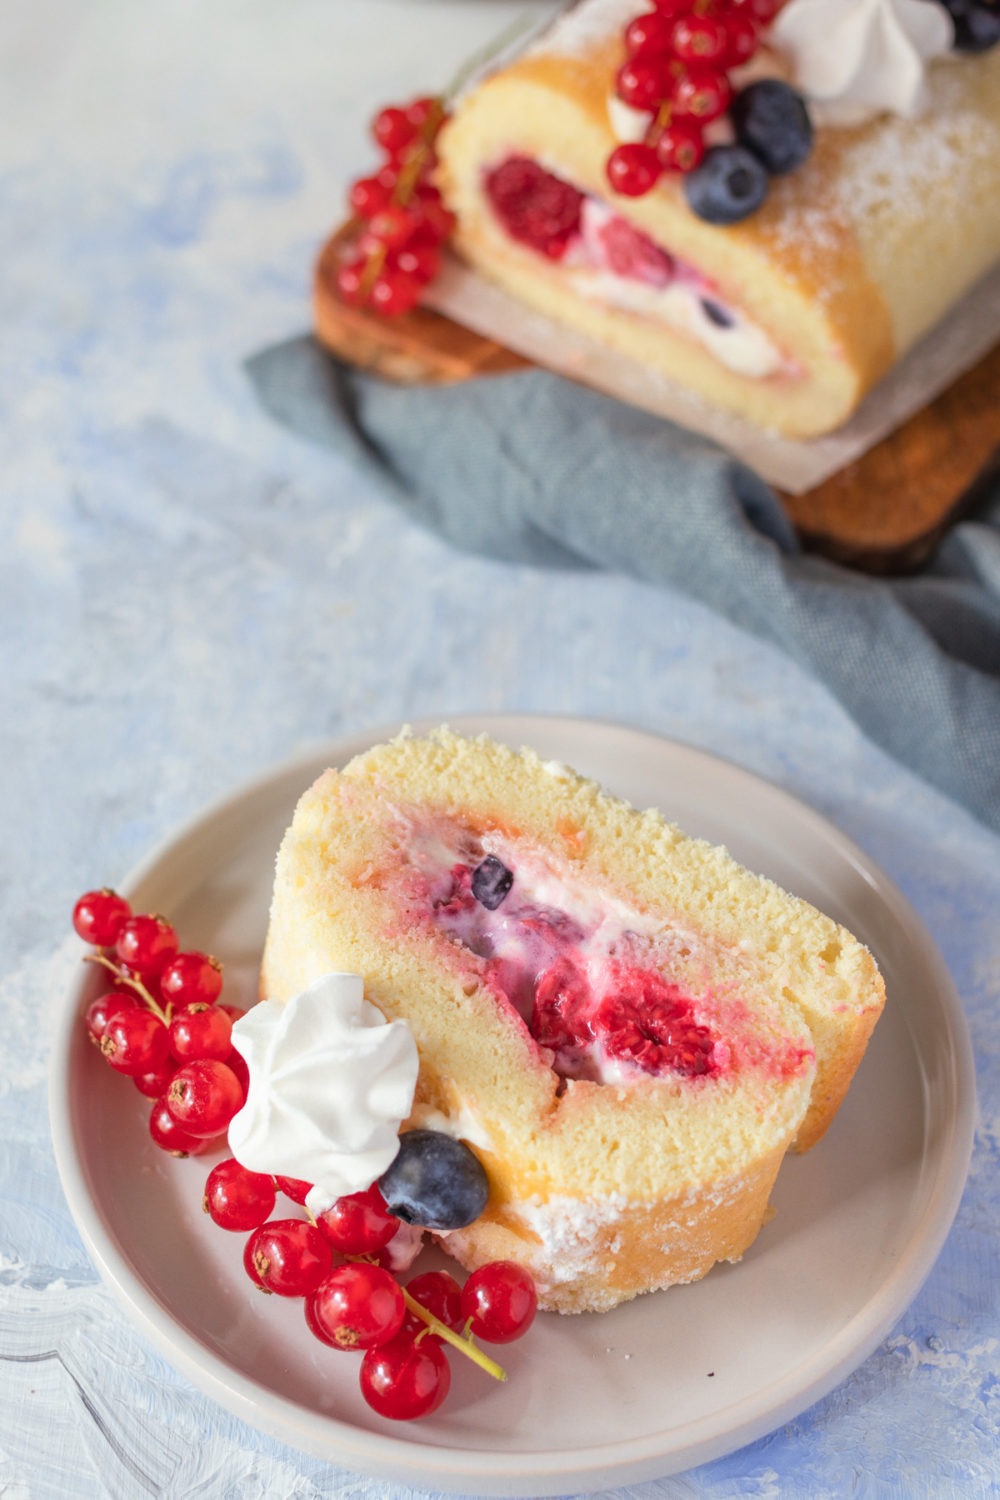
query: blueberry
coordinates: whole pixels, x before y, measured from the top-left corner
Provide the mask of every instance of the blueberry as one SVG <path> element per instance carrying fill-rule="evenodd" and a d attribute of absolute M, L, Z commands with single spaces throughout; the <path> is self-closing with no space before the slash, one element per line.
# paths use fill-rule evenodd
<path fill-rule="evenodd" d="M 718 225 L 732 224 L 750 215 L 763 203 L 768 191 L 768 174 L 760 160 L 749 150 L 737 145 L 711 147 L 700 165 L 683 177 L 684 194 L 690 208 L 697 216 L 710 223 Z"/>
<path fill-rule="evenodd" d="M 800 166 L 810 154 L 813 137 L 812 124 L 802 96 L 785 82 L 775 79 L 764 79 L 750 85 L 737 94 L 731 107 L 731 120 L 739 142 L 758 157 L 771 175 L 782 175 Z"/>
<path fill-rule="evenodd" d="M 475 1154 L 464 1143 L 438 1131 L 415 1129 L 401 1136 L 399 1150 L 391 1165 L 379 1179 L 378 1184 L 390 1212 L 403 1221 L 434 1230 L 450 1230 L 468 1226 L 483 1212 L 489 1195 L 489 1185 L 485 1171 Z"/>
<path fill-rule="evenodd" d="M 969 52 L 983 52 L 1000 43 L 1000 8 L 995 0 L 941 0 L 953 20 L 955 35 L 954 44 L 955 50 Z"/>
<path fill-rule="evenodd" d="M 726 309 L 711 299 L 703 297 L 700 300 L 701 307 L 710 322 L 720 328 L 729 328 L 734 326 L 734 319 Z"/>
<path fill-rule="evenodd" d="M 472 892 L 477 901 L 488 910 L 496 910 L 502 903 L 511 888 L 513 881 L 513 872 L 505 866 L 501 860 L 493 855 L 487 855 L 474 870 L 472 878 Z"/>

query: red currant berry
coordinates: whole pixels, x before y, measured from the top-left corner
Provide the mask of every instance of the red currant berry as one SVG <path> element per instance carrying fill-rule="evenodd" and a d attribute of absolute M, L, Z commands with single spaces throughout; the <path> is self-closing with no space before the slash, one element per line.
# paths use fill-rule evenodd
<path fill-rule="evenodd" d="M 174 929 L 163 918 L 153 915 L 139 915 L 128 918 L 119 931 L 115 944 L 116 953 L 129 970 L 144 977 L 148 975 L 158 976 L 177 952 L 178 942 Z"/>
<path fill-rule="evenodd" d="M 167 1060 L 169 1053 L 169 1040 L 167 1030 L 159 1018 L 141 1006 L 136 1005 L 115 1013 L 108 1021 L 99 1044 L 101 1053 L 109 1064 L 117 1071 L 133 1077 L 154 1072 Z"/>
<path fill-rule="evenodd" d="M 673 26 L 670 19 L 656 10 L 636 17 L 626 28 L 625 37 L 626 50 L 630 58 L 661 58 L 670 55 Z"/>
<path fill-rule="evenodd" d="M 412 310 L 418 304 L 422 291 L 421 283 L 413 277 L 387 269 L 376 277 L 372 285 L 369 302 L 373 310 L 386 317 L 400 316 Z"/>
<path fill-rule="evenodd" d="M 160 991 L 164 1000 L 178 1006 L 187 1006 L 195 1004 L 213 1005 L 222 991 L 223 980 L 221 964 L 212 956 L 196 951 L 185 951 L 177 954 L 165 967 L 160 975 Z"/>
<path fill-rule="evenodd" d="M 247 1013 L 243 1008 L 228 1004 L 218 1004 L 216 1008 L 230 1017 L 233 1025 Z"/>
<path fill-rule="evenodd" d="M 308 1194 L 312 1191 L 313 1184 L 299 1179 L 279 1175 L 275 1177 L 276 1187 L 294 1202 L 300 1205 L 304 1205 Z"/>
<path fill-rule="evenodd" d="M 383 109 L 376 115 L 371 128 L 373 137 L 378 145 L 389 154 L 397 154 L 414 139 L 417 129 L 405 110 L 391 106 Z"/>
<path fill-rule="evenodd" d="M 424 141 L 431 141 L 435 139 L 446 117 L 446 113 L 442 100 L 438 97 L 430 96 L 416 99 L 407 107 L 405 112 L 408 120 Z"/>
<path fill-rule="evenodd" d="M 451 1371 L 443 1348 L 439 1340 L 423 1339 L 417 1344 L 404 1334 L 388 1343 L 367 1351 L 362 1362 L 360 1377 L 361 1392 L 367 1403 L 381 1416 L 397 1420 L 417 1419 L 435 1411 L 445 1401 L 450 1385 Z"/>
<path fill-rule="evenodd" d="M 108 947 L 114 944 L 122 927 L 131 914 L 129 903 L 108 887 L 85 894 L 76 902 L 73 913 L 73 926 L 78 935 L 85 941 L 99 947 Z"/>
<path fill-rule="evenodd" d="M 271 1176 L 250 1171 L 231 1158 L 217 1164 L 209 1174 L 203 1199 L 203 1208 L 217 1225 L 225 1229 L 245 1231 L 255 1229 L 265 1222 L 273 1211 L 276 1199 L 274 1180 Z"/>
<path fill-rule="evenodd" d="M 202 1058 L 214 1058 L 222 1062 L 227 1062 L 232 1051 L 232 1022 L 227 1015 L 209 1004 L 197 1003 L 186 1007 L 175 1014 L 169 1027 L 170 1045 L 174 1057 L 182 1063 Z"/>
<path fill-rule="evenodd" d="M 616 91 L 619 98 L 634 108 L 643 111 L 655 111 L 670 93 L 673 75 L 668 65 L 664 61 L 636 58 L 628 61 L 620 68 L 616 76 Z"/>
<path fill-rule="evenodd" d="M 727 50 L 728 36 L 726 27 L 722 22 L 708 15 L 693 14 L 681 17 L 674 23 L 672 35 L 673 48 L 676 55 L 685 62 L 698 62 L 715 63 L 723 58 Z"/>
<path fill-rule="evenodd" d="M 786 0 L 728 0 L 731 10 L 747 13 L 751 16 L 759 28 L 764 28 L 770 24 Z"/>
<path fill-rule="evenodd" d="M 387 1244 L 400 1227 L 399 1219 L 388 1212 L 384 1199 L 377 1185 L 373 1184 L 368 1190 L 341 1197 L 317 1219 L 317 1225 L 335 1249 L 346 1255 L 361 1255 L 374 1253 Z"/>
<path fill-rule="evenodd" d="M 199 1059 L 182 1066 L 174 1076 L 166 1095 L 168 1105 L 178 1124 L 191 1135 L 207 1139 L 214 1138 L 224 1131 L 244 1102 L 243 1090 L 233 1071 L 226 1064 L 214 1059 Z"/>
<path fill-rule="evenodd" d="M 697 119 L 704 124 L 722 116 L 729 109 L 733 95 L 732 87 L 725 73 L 707 65 L 695 64 L 676 79 L 671 96 L 672 106 L 678 115 Z"/>
<path fill-rule="evenodd" d="M 285 1296 L 306 1296 L 313 1292 L 331 1271 L 332 1253 L 326 1240 L 314 1225 L 303 1219 L 270 1220 L 255 1230 L 248 1240 L 244 1253 L 244 1263 L 253 1279 L 266 1290 Z"/>
<path fill-rule="evenodd" d="M 662 170 L 655 151 L 648 145 L 638 143 L 621 145 L 612 152 L 607 162 L 606 171 L 609 182 L 614 191 L 624 196 L 637 197 L 648 193 L 659 179 Z"/>
<path fill-rule="evenodd" d="M 750 16 L 740 11 L 725 17 L 725 26 L 727 37 L 727 47 L 721 64 L 727 68 L 739 67 L 749 61 L 758 52 L 759 40 L 756 25 Z"/>
<path fill-rule="evenodd" d="M 516 1340 L 526 1332 L 534 1318 L 537 1306 L 537 1293 L 531 1276 L 513 1261 L 494 1261 L 483 1266 L 471 1274 L 462 1290 L 462 1309 L 473 1334 L 489 1342 L 504 1343 Z"/>
<path fill-rule="evenodd" d="M 133 1008 L 140 1008 L 134 993 L 122 991 L 110 991 L 98 997 L 88 1005 L 84 1017 L 86 1026 L 91 1040 L 95 1045 L 99 1045 L 108 1023 L 113 1016 Z"/>
<path fill-rule="evenodd" d="M 132 1080 L 141 1094 L 152 1099 L 158 1099 L 165 1094 L 176 1071 L 176 1063 L 169 1057 L 156 1069 L 148 1073 L 136 1076 Z"/>
<path fill-rule="evenodd" d="M 652 0 L 656 10 L 665 16 L 674 17 L 691 12 L 695 9 L 696 0 Z"/>
<path fill-rule="evenodd" d="M 397 203 L 390 203 L 382 210 L 373 216 L 368 223 L 365 244 L 369 236 L 374 245 L 381 245 L 390 250 L 398 249 L 408 242 L 420 224 L 420 218 L 417 212 L 413 209 Z"/>
<path fill-rule="evenodd" d="M 435 279 L 439 273 L 442 259 L 440 251 L 434 243 L 420 243 L 416 235 L 412 240 L 392 257 L 391 268 L 425 286 Z"/>
<path fill-rule="evenodd" d="M 369 1349 L 388 1342 L 398 1334 L 404 1319 L 405 1305 L 401 1289 L 390 1273 L 374 1265 L 359 1262 L 336 1267 L 321 1283 L 311 1297 L 313 1323 L 321 1329 L 326 1342 L 339 1349 Z"/>
<path fill-rule="evenodd" d="M 465 1316 L 462 1309 L 462 1290 L 458 1282 L 447 1271 L 432 1271 L 420 1274 L 408 1282 L 406 1290 L 418 1303 L 447 1327 L 458 1333 L 462 1332 L 465 1322 Z M 417 1315 L 407 1312 L 407 1326 L 417 1332 L 428 1327 Z M 436 1336 L 428 1332 L 428 1337 Z"/>
<path fill-rule="evenodd" d="M 247 1096 L 250 1082 L 248 1066 L 243 1056 L 233 1047 L 224 1061 L 237 1078 L 245 1100 Z"/>
<path fill-rule="evenodd" d="M 378 175 L 357 180 L 352 185 L 349 192 L 349 202 L 355 214 L 364 219 L 368 219 L 388 206 L 392 196 L 392 186 L 384 183 Z"/>
<path fill-rule="evenodd" d="M 169 1110 L 165 1097 L 155 1103 L 151 1112 L 149 1123 L 150 1135 L 155 1143 L 170 1154 L 179 1157 L 198 1155 L 211 1149 L 212 1141 L 196 1138 L 179 1126 Z"/>
<path fill-rule="evenodd" d="M 704 157 L 706 148 L 701 128 L 692 120 L 681 119 L 666 126 L 657 140 L 656 147 L 658 159 L 665 170 L 686 173 L 698 166 Z"/>

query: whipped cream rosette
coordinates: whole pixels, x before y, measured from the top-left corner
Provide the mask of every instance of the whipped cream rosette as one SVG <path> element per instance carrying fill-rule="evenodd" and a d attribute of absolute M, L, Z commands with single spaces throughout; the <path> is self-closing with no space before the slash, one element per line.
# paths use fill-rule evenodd
<path fill-rule="evenodd" d="M 379 1009 L 364 998 L 364 983 L 357 974 L 329 973 L 287 1002 L 262 1001 L 234 1025 L 232 1043 L 246 1061 L 250 1079 L 246 1102 L 229 1126 L 229 1146 L 237 1160 L 250 1170 L 300 1178 L 314 1184 L 306 1203 L 311 1213 L 323 1213 L 340 1196 L 367 1189 L 392 1162 L 399 1148 L 398 1131 L 412 1108 L 419 1064 L 414 1038 L 404 1021 L 387 1021 Z"/>

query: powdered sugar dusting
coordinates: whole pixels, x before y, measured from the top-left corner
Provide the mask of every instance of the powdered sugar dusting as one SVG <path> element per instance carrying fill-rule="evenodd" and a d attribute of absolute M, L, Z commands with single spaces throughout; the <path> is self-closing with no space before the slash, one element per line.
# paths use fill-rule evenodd
<path fill-rule="evenodd" d="M 623 1194 L 613 1193 L 602 1197 L 583 1199 L 566 1195 L 555 1195 L 544 1201 L 536 1197 L 517 1204 L 518 1213 L 530 1231 L 540 1238 L 542 1255 L 548 1274 L 542 1278 L 549 1287 L 570 1283 L 594 1271 L 597 1266 L 605 1263 L 605 1251 L 598 1252 L 602 1231 L 622 1218 L 630 1204 Z"/>

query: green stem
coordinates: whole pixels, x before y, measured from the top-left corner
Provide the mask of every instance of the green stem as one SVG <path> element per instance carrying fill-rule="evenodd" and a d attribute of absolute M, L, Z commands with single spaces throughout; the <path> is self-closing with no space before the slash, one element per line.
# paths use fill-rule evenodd
<path fill-rule="evenodd" d="M 463 1337 L 457 1334 L 409 1294 L 405 1288 L 401 1288 L 407 1308 L 427 1324 L 429 1330 L 466 1355 L 494 1378 L 506 1382 L 507 1376 L 503 1368 L 480 1350 L 471 1337 Z"/>

